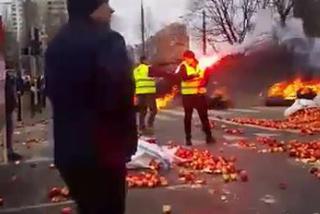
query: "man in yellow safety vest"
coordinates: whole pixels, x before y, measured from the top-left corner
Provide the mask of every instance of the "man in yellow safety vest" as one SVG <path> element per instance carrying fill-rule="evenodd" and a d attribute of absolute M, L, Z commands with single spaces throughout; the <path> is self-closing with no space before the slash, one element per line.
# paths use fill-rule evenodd
<path fill-rule="evenodd" d="M 135 93 L 137 97 L 138 106 L 139 110 L 139 130 L 142 132 L 146 130 L 145 122 L 145 118 L 147 114 L 148 109 L 150 110 L 150 114 L 147 123 L 147 128 L 152 130 L 153 128 L 155 118 L 157 113 L 156 96 L 156 83 L 155 78 L 151 77 L 150 72 L 150 66 L 147 64 L 145 55 L 140 58 L 140 63 L 134 70 L 134 76 L 136 87 Z"/>
<path fill-rule="evenodd" d="M 209 77 L 199 66 L 195 54 L 189 50 L 184 52 L 183 57 L 183 61 L 178 68 L 177 72 L 181 80 L 181 91 L 185 115 L 184 122 L 185 131 L 186 139 L 186 145 L 191 146 L 192 144 L 191 137 L 192 139 L 191 130 L 191 124 L 193 109 L 196 109 L 199 115 L 202 125 L 202 129 L 206 135 L 206 141 L 208 144 L 216 142 L 212 136 L 211 129 L 208 117 L 208 107 L 206 99 L 206 87 Z"/>

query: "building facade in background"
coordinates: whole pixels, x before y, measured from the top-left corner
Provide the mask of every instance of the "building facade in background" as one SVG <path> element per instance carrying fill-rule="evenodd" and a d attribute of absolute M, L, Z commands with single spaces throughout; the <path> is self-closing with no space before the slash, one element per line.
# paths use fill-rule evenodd
<path fill-rule="evenodd" d="M 35 27 L 52 38 L 57 31 L 67 20 L 67 7 L 66 0 L 15 0 L 9 1 L 9 0 L 1 4 L 1 12 L 6 29 L 8 32 L 12 32 L 15 36 L 18 42 L 20 42 L 22 47 L 23 45 L 28 42 L 30 34 L 30 28 Z"/>
<path fill-rule="evenodd" d="M 66 0 L 47 0 L 46 3 L 43 14 L 45 22 L 45 30 L 49 40 L 51 40 L 60 28 L 62 25 L 66 23 L 68 18 L 67 9 L 67 5 Z"/>
<path fill-rule="evenodd" d="M 146 54 L 151 63 L 155 64 L 170 65 L 178 64 L 181 60 L 182 55 L 185 50 L 189 49 L 189 37 L 187 31 L 187 27 L 183 24 L 178 23 L 174 23 L 165 27 L 154 35 L 149 38 L 146 42 Z M 138 60 L 142 52 L 142 46 L 138 45 L 135 51 L 135 61 L 139 61 Z"/>

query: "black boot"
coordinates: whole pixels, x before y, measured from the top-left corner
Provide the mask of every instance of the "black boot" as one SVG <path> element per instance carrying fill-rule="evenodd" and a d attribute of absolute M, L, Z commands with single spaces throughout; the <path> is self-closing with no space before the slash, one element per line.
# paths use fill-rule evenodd
<path fill-rule="evenodd" d="M 210 135 L 206 137 L 206 143 L 208 144 L 212 144 L 216 143 L 216 139 Z"/>
<path fill-rule="evenodd" d="M 186 139 L 186 146 L 192 146 L 193 145 L 191 139 Z"/>

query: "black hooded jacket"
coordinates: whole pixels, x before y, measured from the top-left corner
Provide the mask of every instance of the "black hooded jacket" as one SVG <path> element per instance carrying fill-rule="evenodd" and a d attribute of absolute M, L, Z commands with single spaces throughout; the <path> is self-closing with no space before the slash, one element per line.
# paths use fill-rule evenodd
<path fill-rule="evenodd" d="M 88 17 L 100 4 L 100 0 L 69 0 L 69 21 L 50 43 L 46 53 L 46 92 L 51 101 L 53 108 L 55 152 L 55 162 L 58 167 L 65 167 L 96 164 L 113 165 L 123 164 L 136 151 L 137 141 L 136 121 L 133 103 L 134 89 L 134 84 L 132 76 L 131 63 L 127 54 L 125 42 L 122 36 L 105 25 L 96 23 Z"/>

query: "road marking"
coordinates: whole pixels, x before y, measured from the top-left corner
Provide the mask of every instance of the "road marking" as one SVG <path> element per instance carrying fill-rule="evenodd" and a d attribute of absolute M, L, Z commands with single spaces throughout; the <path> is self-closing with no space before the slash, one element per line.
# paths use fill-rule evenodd
<path fill-rule="evenodd" d="M 161 113 L 169 114 L 177 116 L 184 116 L 184 110 L 181 108 L 177 109 L 167 109 L 161 110 Z M 220 116 L 229 115 L 233 113 L 231 112 L 225 111 L 209 110 L 208 109 L 208 114 L 214 116 L 218 116 L 216 115 Z M 193 115 L 197 117 L 198 117 L 198 115 L 195 110 L 194 114 Z"/>
<path fill-rule="evenodd" d="M 192 140 L 193 145 L 196 146 L 203 145 L 206 143 L 204 141 L 198 140 Z"/>
<path fill-rule="evenodd" d="M 53 162 L 54 160 L 53 158 L 47 157 L 33 157 L 33 158 L 21 161 L 21 164 L 39 163 L 46 162 Z M 9 164 L 1 163 L 0 162 L 0 166 L 5 166 Z"/>
<path fill-rule="evenodd" d="M 164 109 L 160 111 L 163 113 L 165 113 L 177 116 L 184 116 L 184 111 L 183 113 L 182 109 L 172 110 L 174 109 Z"/>
<path fill-rule="evenodd" d="M 254 135 L 258 136 L 259 137 L 275 137 L 280 136 L 280 134 L 270 133 L 255 133 Z"/>
<path fill-rule="evenodd" d="M 23 211 L 36 209 L 45 208 L 55 207 L 59 206 L 68 205 L 74 204 L 74 201 L 70 200 L 66 201 L 57 203 L 45 203 L 34 205 L 24 206 L 13 208 L 9 208 L 5 209 L 5 208 L 0 210 L 0 213 L 19 213 Z"/>
<path fill-rule="evenodd" d="M 244 137 L 237 136 L 227 135 L 223 135 L 223 137 L 225 140 L 232 141 L 237 141 L 247 139 Z"/>
<path fill-rule="evenodd" d="M 185 189 L 189 188 L 193 189 L 197 189 L 204 188 L 204 185 L 198 184 L 179 184 L 177 185 L 173 185 L 165 188 L 169 190 Z"/>
<path fill-rule="evenodd" d="M 223 116 L 232 114 L 232 112 L 224 111 L 213 110 L 209 110 L 208 113 L 210 116 Z"/>
<path fill-rule="evenodd" d="M 256 106 L 258 107 L 254 107 L 252 108 L 258 110 L 263 111 L 267 111 L 265 110 L 270 111 L 283 111 L 287 108 L 289 107 L 274 107 L 260 106 Z"/>
<path fill-rule="evenodd" d="M 229 111 L 233 112 L 248 113 L 258 113 L 261 111 L 250 109 L 239 109 L 235 108 L 233 109 L 229 109 Z"/>
<path fill-rule="evenodd" d="M 156 120 L 167 121 L 174 121 L 178 119 L 176 118 L 175 118 L 171 116 L 171 117 L 166 115 L 160 114 L 156 116 Z"/>
<path fill-rule="evenodd" d="M 34 157 L 32 158 L 22 162 L 23 163 L 33 163 L 37 162 L 35 163 L 42 162 L 51 162 L 55 159 L 48 157 Z"/>

